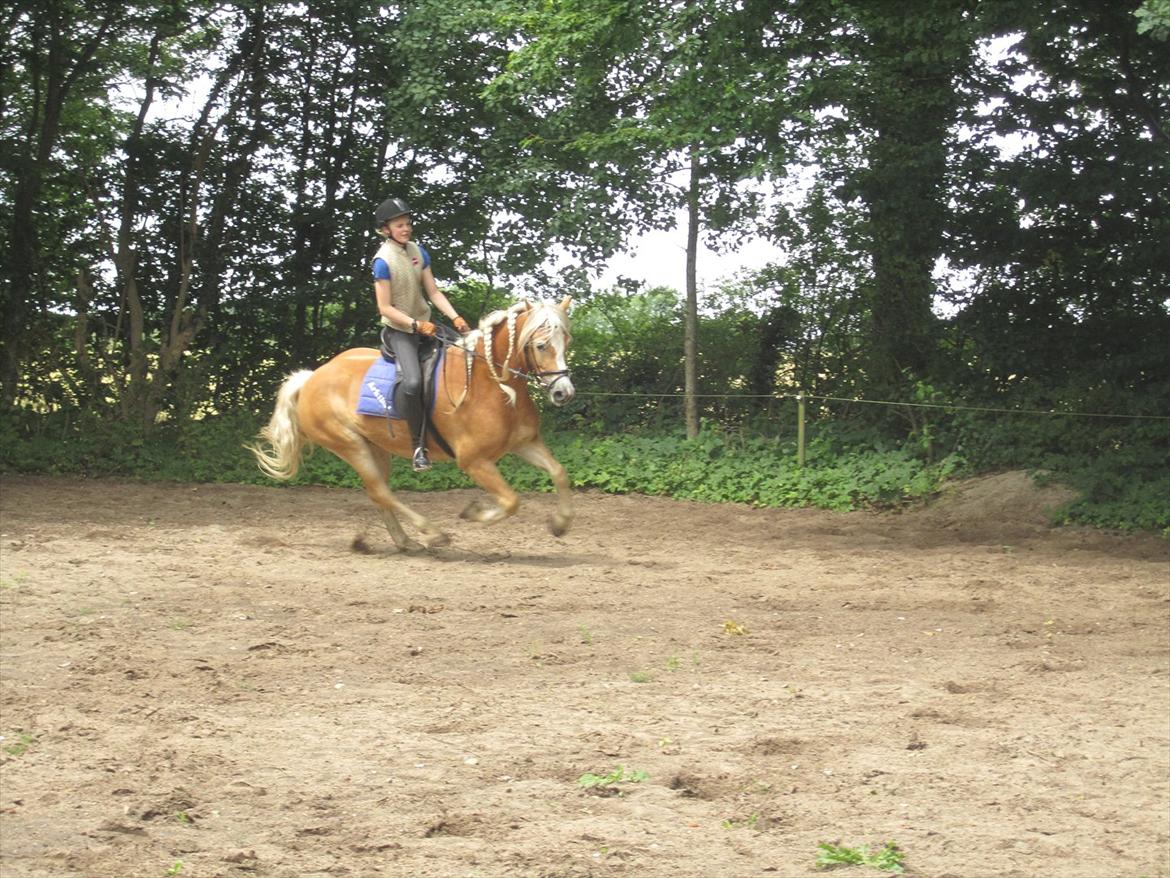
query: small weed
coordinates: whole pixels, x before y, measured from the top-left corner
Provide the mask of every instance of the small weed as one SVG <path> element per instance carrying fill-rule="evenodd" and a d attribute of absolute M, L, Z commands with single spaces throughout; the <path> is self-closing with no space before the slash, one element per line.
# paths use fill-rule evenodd
<path fill-rule="evenodd" d="M 25 732 L 17 732 L 18 738 L 14 743 L 3 746 L 3 751 L 8 754 L 15 757 L 23 755 L 27 750 L 31 744 L 35 743 L 35 737 Z"/>
<path fill-rule="evenodd" d="M 630 674 L 631 681 L 638 683 L 648 683 L 654 679 L 650 673 L 643 671 L 635 671 Z"/>
<path fill-rule="evenodd" d="M 594 789 L 600 791 L 613 791 L 615 785 L 621 783 L 639 783 L 649 779 L 649 774 L 644 771 L 632 771 L 627 773 L 625 766 L 619 765 L 607 775 L 602 776 L 591 773 L 583 774 L 578 780 L 578 785 L 586 789 Z"/>
<path fill-rule="evenodd" d="M 28 578 L 28 573 L 21 571 L 10 577 L 0 577 L 0 589 L 13 589 L 17 588 Z"/>
<path fill-rule="evenodd" d="M 164 873 L 165 876 L 178 876 L 181 872 L 183 868 L 183 862 L 180 860 L 172 864 Z"/>
<path fill-rule="evenodd" d="M 742 828 L 753 829 L 757 826 L 760 814 L 756 813 L 743 820 L 737 820 L 729 818 L 723 821 L 722 828 L 726 830 L 730 830 Z"/>
<path fill-rule="evenodd" d="M 173 630 L 180 631 L 186 630 L 190 627 L 189 623 L 184 620 L 173 620 L 167 626 Z"/>
<path fill-rule="evenodd" d="M 176 813 L 175 818 L 179 823 L 186 825 L 190 825 L 194 822 L 190 815 L 185 811 L 180 811 Z"/>
<path fill-rule="evenodd" d="M 904 872 L 902 853 L 895 842 L 887 842 L 883 848 L 871 854 L 867 846 L 851 848 L 828 843 L 819 843 L 818 847 L 821 853 L 817 857 L 816 864 L 818 868 L 826 869 L 846 865 L 865 865 L 883 871 L 899 874 Z"/>
<path fill-rule="evenodd" d="M 680 659 L 676 656 L 671 656 L 666 663 L 666 669 L 672 672 L 677 670 L 680 666 Z"/>
<path fill-rule="evenodd" d="M 578 628 L 581 638 L 581 642 L 588 645 L 592 645 L 594 636 L 592 631 L 583 624 Z"/>

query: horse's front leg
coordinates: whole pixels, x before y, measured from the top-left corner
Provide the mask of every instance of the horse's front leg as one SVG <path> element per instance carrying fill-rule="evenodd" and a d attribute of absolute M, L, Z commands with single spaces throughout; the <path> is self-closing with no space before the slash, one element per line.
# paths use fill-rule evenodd
<path fill-rule="evenodd" d="M 514 453 L 530 464 L 547 472 L 556 488 L 557 496 L 557 510 L 550 524 L 550 530 L 554 535 L 559 537 L 566 533 L 570 527 L 574 516 L 570 483 L 566 470 L 553 456 L 542 440 L 536 439 L 531 442 L 514 449 Z"/>
<path fill-rule="evenodd" d="M 520 504 L 519 497 L 502 476 L 493 461 L 483 458 L 471 460 L 461 457 L 458 462 L 461 469 L 495 500 L 495 505 L 478 499 L 472 501 L 461 513 L 462 518 L 488 524 L 500 521 L 516 512 Z"/>

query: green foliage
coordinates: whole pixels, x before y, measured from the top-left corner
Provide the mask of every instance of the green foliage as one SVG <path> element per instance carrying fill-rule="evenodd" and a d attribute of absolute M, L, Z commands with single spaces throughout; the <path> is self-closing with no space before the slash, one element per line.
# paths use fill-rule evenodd
<path fill-rule="evenodd" d="M 1160 530 L 1170 533 L 1170 449 L 1170 421 L 1084 418 L 1055 415 L 976 414 L 961 412 L 947 422 L 941 441 L 958 450 L 968 461 L 974 471 L 1017 469 L 1045 470 L 1078 491 L 1080 497 L 1058 512 L 1058 523 L 1075 523 L 1122 530 Z"/>
<path fill-rule="evenodd" d="M 894 842 L 887 842 L 881 849 L 871 854 L 868 846 L 851 848 L 830 843 L 818 843 L 819 854 L 816 861 L 817 868 L 827 869 L 839 866 L 864 865 L 883 871 L 899 874 L 904 873 L 903 854 Z"/>
<path fill-rule="evenodd" d="M 1069 420 L 964 414 L 939 420 L 930 454 L 915 437 L 903 441 L 854 419 L 820 420 L 810 424 L 805 467 L 797 466 L 795 440 L 789 435 L 765 437 L 745 428 L 725 429 L 709 422 L 693 441 L 676 432 L 624 432 L 607 435 L 561 430 L 545 435 L 553 454 L 565 465 L 574 487 L 614 493 L 640 493 L 710 503 L 742 503 L 760 507 L 818 507 L 836 510 L 900 507 L 931 495 L 948 478 L 984 471 L 1014 468 L 1042 469 L 1079 490 L 1080 498 L 1058 513 L 1058 522 L 1118 529 L 1170 531 L 1170 471 L 1164 422 L 1130 422 L 1111 426 Z M 44 417 L 32 420 L 0 418 L 0 470 L 58 475 L 117 476 L 180 482 L 225 482 L 278 486 L 260 472 L 243 445 L 256 435 L 260 421 L 240 414 L 164 426 L 145 434 L 122 422 Z M 440 490 L 474 486 L 453 463 L 440 464 L 421 474 L 400 462 L 392 469 L 391 484 L 398 490 Z M 309 453 L 293 485 L 312 484 L 360 489 L 360 480 L 348 465 L 324 450 Z M 547 474 L 509 455 L 500 462 L 501 473 L 520 492 L 552 490 Z M 552 427 L 562 420 L 560 414 L 548 417 Z"/>
<path fill-rule="evenodd" d="M 764 507 L 818 506 L 836 510 L 898 506 L 934 491 L 943 479 L 959 471 L 962 461 L 952 456 L 930 466 L 905 449 L 837 449 L 829 439 L 811 442 L 805 468 L 797 465 L 795 444 L 789 439 L 745 438 L 707 427 L 692 441 L 678 435 L 654 436 L 554 437 L 549 445 L 568 470 L 575 486 L 596 488 L 612 493 L 641 493 L 707 502 L 738 502 Z"/>
<path fill-rule="evenodd" d="M 1138 19 L 1137 30 L 1139 34 L 1149 34 L 1152 38 L 1162 41 L 1170 40 L 1170 0 L 1145 0 L 1142 4 L 1133 14 Z"/>
<path fill-rule="evenodd" d="M 743 819 L 726 818 L 721 824 L 722 828 L 728 830 L 740 829 L 744 828 L 749 829 L 754 829 L 758 824 L 760 817 L 759 813 L 754 813 Z"/>
<path fill-rule="evenodd" d="M 608 788 L 620 783 L 638 783 L 648 780 L 649 776 L 647 772 L 639 770 L 627 772 L 625 766 L 619 765 L 607 775 L 598 775 L 591 773 L 585 773 L 577 781 L 578 785 L 586 789 Z"/>
<path fill-rule="evenodd" d="M 17 739 L 13 743 L 4 745 L 2 749 L 6 753 L 11 756 L 16 757 L 22 756 L 30 746 L 36 742 L 36 737 L 28 733 L 18 730 L 17 735 Z"/>

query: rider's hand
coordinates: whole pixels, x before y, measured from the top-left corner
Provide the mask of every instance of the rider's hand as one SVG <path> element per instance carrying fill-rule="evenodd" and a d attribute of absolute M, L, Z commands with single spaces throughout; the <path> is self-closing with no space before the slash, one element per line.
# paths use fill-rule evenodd
<path fill-rule="evenodd" d="M 471 328 L 465 319 L 458 315 L 452 320 L 454 327 L 460 334 L 465 335 L 471 331 Z"/>
<path fill-rule="evenodd" d="M 415 325 L 415 329 L 418 334 L 424 336 L 433 337 L 436 332 L 436 327 L 434 323 L 427 321 L 417 321 Z"/>

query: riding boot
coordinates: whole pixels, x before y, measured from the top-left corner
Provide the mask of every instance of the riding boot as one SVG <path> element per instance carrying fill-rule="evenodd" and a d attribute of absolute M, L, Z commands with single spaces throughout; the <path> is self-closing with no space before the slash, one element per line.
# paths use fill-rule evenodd
<path fill-rule="evenodd" d="M 432 465 L 429 459 L 426 448 L 426 421 L 424 415 L 421 419 L 422 423 L 417 429 L 412 431 L 414 449 L 412 459 L 412 468 L 415 472 L 419 472 L 429 470 Z"/>

